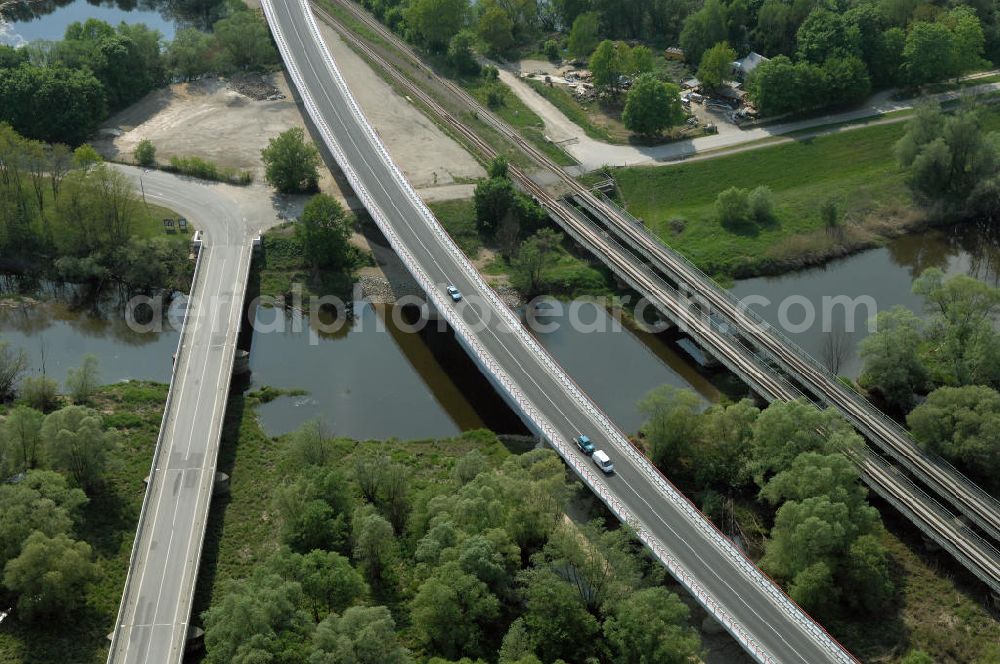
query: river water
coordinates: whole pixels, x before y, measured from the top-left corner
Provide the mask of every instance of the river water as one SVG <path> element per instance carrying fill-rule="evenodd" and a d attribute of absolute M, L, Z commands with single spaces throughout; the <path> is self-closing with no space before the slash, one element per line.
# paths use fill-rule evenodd
<path fill-rule="evenodd" d="M 911 293 L 912 282 L 924 270 L 931 267 L 941 268 L 947 275 L 966 274 L 995 286 L 1000 285 L 1000 243 L 989 230 L 972 224 L 930 231 L 893 240 L 884 247 L 867 251 L 814 268 L 779 276 L 748 279 L 737 282 L 731 291 L 739 298 L 764 297 L 770 303 L 749 305 L 806 351 L 823 363 L 830 355 L 831 337 L 840 335 L 845 350 L 837 373 L 856 378 L 862 369 L 862 362 L 858 355 L 858 343 L 870 333 L 869 316 L 897 305 L 906 307 L 918 313 L 922 313 L 922 300 Z M 834 303 L 846 297 L 854 314 L 853 327 L 844 306 Z M 807 327 L 808 310 L 815 312 L 815 321 Z"/>
<path fill-rule="evenodd" d="M 407 316 L 391 308 L 365 305 L 351 323 L 332 336 L 316 333 L 288 312 L 275 309 L 257 309 L 250 356 L 253 385 L 306 390 L 305 396 L 283 396 L 258 408 L 261 421 L 269 435 L 284 434 L 312 417 L 324 419 L 336 434 L 358 438 L 413 438 L 445 436 L 483 426 L 502 432 L 524 432 L 523 426 L 501 400 L 449 332 L 430 329 L 418 334 L 404 331 Z M 738 297 L 766 297 L 769 306 L 753 305 L 772 324 L 780 323 L 781 303 L 793 299 L 784 314 L 793 323 L 801 323 L 806 302 L 816 310 L 817 320 L 809 329 L 785 333 L 818 359 L 824 355 L 823 298 L 869 298 L 876 310 L 902 305 L 919 312 L 921 303 L 911 292 L 912 281 L 924 268 L 936 266 L 951 274 L 969 274 L 994 285 L 1000 285 L 1000 246 L 989 233 L 971 226 L 925 232 L 816 268 L 781 276 L 743 280 L 732 289 Z M 103 381 L 112 382 L 131 378 L 168 381 L 178 333 L 170 328 L 158 333 L 135 333 L 124 323 L 122 298 L 111 291 L 96 299 L 84 289 L 44 283 L 27 285 L 12 278 L 0 279 L 0 294 L 23 289 L 44 303 L 31 306 L 13 305 L 11 297 L 0 299 L 0 338 L 28 352 L 32 372 L 44 371 L 61 383 L 87 352 L 99 356 Z M 670 339 L 620 326 L 606 309 L 589 305 L 581 308 L 576 326 L 561 317 L 551 331 L 534 326 L 536 338 L 622 429 L 634 433 L 643 421 L 636 404 L 649 391 L 663 384 L 694 388 L 708 403 L 720 394 Z M 868 334 L 868 307 L 859 305 L 839 373 L 856 377 L 861 368 L 856 344 Z M 834 307 L 829 320 L 833 329 L 845 325 L 844 307 Z"/>

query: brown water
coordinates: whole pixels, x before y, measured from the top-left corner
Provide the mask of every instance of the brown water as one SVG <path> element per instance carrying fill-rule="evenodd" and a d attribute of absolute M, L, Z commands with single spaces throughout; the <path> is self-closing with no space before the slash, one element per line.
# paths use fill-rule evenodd
<path fill-rule="evenodd" d="M 451 435 L 463 430 L 485 426 L 500 432 L 524 433 L 523 425 L 507 408 L 449 332 L 439 332 L 432 325 L 420 333 L 405 332 L 394 321 L 389 309 L 365 305 L 353 323 L 331 337 L 310 333 L 305 324 L 299 332 L 292 332 L 293 314 L 267 308 L 256 312 L 258 322 L 277 322 L 284 332 L 253 332 L 251 363 L 254 385 L 307 389 L 308 395 L 281 397 L 257 410 L 265 430 L 273 435 L 289 431 L 308 419 L 321 418 L 339 435 L 361 438 L 415 438 Z M 717 399 L 717 391 L 671 350 L 660 338 L 623 328 L 613 329 L 609 313 L 596 305 L 583 313 L 580 319 L 594 327 L 606 328 L 605 332 L 587 332 L 562 323 L 557 330 L 536 336 L 580 385 L 625 431 L 635 431 L 643 421 L 635 404 L 650 390 L 665 383 L 693 387 L 708 399 Z"/>

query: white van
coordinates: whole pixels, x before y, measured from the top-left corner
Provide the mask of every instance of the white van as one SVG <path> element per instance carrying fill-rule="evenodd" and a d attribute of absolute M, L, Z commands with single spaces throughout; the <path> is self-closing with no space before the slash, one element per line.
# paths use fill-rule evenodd
<path fill-rule="evenodd" d="M 606 474 L 610 474 L 614 472 L 614 466 L 609 456 L 602 450 L 596 450 L 592 456 L 594 463 Z"/>

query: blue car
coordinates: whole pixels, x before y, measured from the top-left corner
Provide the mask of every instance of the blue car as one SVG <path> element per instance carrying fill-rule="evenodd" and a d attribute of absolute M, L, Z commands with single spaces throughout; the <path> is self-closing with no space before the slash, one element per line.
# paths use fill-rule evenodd
<path fill-rule="evenodd" d="M 462 295 L 458 289 L 454 285 L 449 285 L 446 290 L 451 298 L 454 302 L 458 302 L 462 299 Z"/>
<path fill-rule="evenodd" d="M 580 435 L 575 439 L 578 447 L 583 453 L 589 456 L 596 450 L 595 445 L 591 441 L 587 435 Z"/>

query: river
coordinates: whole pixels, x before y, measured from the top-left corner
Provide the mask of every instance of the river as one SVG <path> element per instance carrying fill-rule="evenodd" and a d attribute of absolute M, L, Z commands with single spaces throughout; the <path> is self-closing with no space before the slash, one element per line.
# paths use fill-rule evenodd
<path fill-rule="evenodd" d="M 838 374 L 856 378 L 862 369 L 862 362 L 858 354 L 858 344 L 870 333 L 869 316 L 898 304 L 922 314 L 923 301 L 911 292 L 913 280 L 927 268 L 937 267 L 949 275 L 966 274 L 994 286 L 1000 285 L 1000 244 L 990 231 L 971 224 L 933 230 L 894 239 L 885 246 L 831 262 L 823 266 L 778 276 L 740 280 L 731 290 L 739 298 L 764 297 L 769 304 L 750 304 L 766 320 L 780 329 L 803 349 L 830 366 L 838 364 L 829 360 L 837 335 L 844 341 Z M 833 299 L 846 297 L 852 303 L 850 308 L 855 313 L 853 327 L 844 307 Z M 815 312 L 815 320 L 807 327 L 807 309 Z"/>

